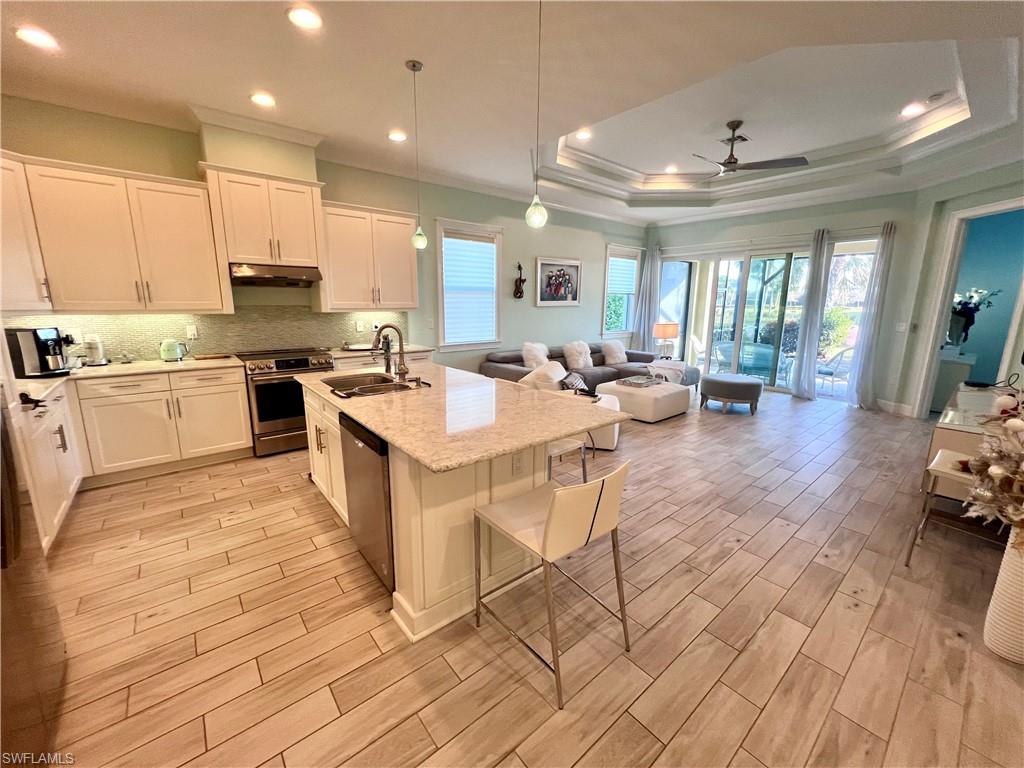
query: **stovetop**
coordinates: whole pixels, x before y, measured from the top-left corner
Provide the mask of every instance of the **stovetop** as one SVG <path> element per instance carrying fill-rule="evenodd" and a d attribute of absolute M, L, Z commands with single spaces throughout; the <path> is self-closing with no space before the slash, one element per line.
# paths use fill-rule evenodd
<path fill-rule="evenodd" d="M 313 355 L 318 356 L 328 354 L 330 350 L 325 347 L 308 347 L 302 348 L 267 350 L 236 353 L 236 357 L 244 361 L 251 360 L 271 359 L 292 357 L 309 356 Z"/>
<path fill-rule="evenodd" d="M 235 355 L 246 364 L 246 370 L 248 374 L 273 372 L 274 371 L 292 371 L 296 372 L 317 369 L 329 369 L 333 367 L 333 358 L 328 348 L 321 347 L 309 348 L 271 350 L 239 353 Z"/>

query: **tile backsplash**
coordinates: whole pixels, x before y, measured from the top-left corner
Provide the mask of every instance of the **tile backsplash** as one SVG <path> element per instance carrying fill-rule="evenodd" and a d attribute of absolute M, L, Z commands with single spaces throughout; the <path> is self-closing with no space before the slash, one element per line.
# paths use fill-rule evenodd
<path fill-rule="evenodd" d="M 39 314 L 25 315 L 3 314 L 4 327 L 35 327 L 56 326 L 66 333 L 97 334 L 104 344 L 107 357 L 114 358 L 124 353 L 141 360 L 158 359 L 160 341 L 169 338 L 185 341 L 187 324 L 197 325 L 198 337 L 192 345 L 192 352 L 197 354 L 222 352 L 233 353 L 247 351 L 315 346 L 338 347 L 344 342 L 363 343 L 373 340 L 373 323 L 391 322 L 400 327 L 408 339 L 408 321 L 406 312 L 383 312 L 319 313 L 302 306 L 236 306 L 234 314 L 219 315 L 165 314 Z M 71 347 L 71 355 L 82 353 L 81 338 L 76 338 L 79 344 Z M 363 322 L 365 331 L 357 331 L 357 322 Z"/>

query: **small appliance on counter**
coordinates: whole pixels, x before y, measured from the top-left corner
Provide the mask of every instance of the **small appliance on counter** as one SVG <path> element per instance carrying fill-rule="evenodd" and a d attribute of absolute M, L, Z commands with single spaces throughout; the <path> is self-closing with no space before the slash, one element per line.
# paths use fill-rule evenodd
<path fill-rule="evenodd" d="M 187 356 L 189 349 L 187 344 L 173 339 L 166 339 L 161 342 L 160 349 L 160 356 L 163 361 L 168 362 L 179 362 Z"/>
<path fill-rule="evenodd" d="M 75 340 L 70 335 L 62 335 L 57 327 L 31 329 L 11 328 L 4 330 L 14 373 L 16 378 L 37 378 L 69 375 L 70 371 L 65 354 L 64 344 L 74 344 Z"/>
<path fill-rule="evenodd" d="M 110 362 L 105 355 L 104 345 L 97 335 L 93 334 L 84 335 L 85 366 L 107 366 Z"/>

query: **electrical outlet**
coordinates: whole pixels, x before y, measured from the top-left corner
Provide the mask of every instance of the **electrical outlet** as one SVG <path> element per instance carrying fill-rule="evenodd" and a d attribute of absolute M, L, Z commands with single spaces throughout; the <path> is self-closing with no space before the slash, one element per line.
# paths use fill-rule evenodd
<path fill-rule="evenodd" d="M 899 322 L 896 326 L 896 331 L 899 333 L 906 333 L 908 329 L 908 323 L 904 322 Z"/>
<path fill-rule="evenodd" d="M 431 317 L 426 320 L 426 328 L 429 330 L 434 330 L 434 319 Z"/>
<path fill-rule="evenodd" d="M 185 328 L 186 332 L 186 339 L 190 341 L 198 339 L 198 332 L 196 324 L 187 324 Z"/>
<path fill-rule="evenodd" d="M 366 325 L 365 321 L 361 320 L 356 320 L 355 325 L 357 332 L 364 332 L 366 329 Z"/>
<path fill-rule="evenodd" d="M 372 330 L 375 331 L 379 330 L 382 324 L 382 323 L 378 322 L 374 322 L 372 325 Z"/>
<path fill-rule="evenodd" d="M 66 329 L 62 332 L 74 338 L 76 344 L 82 344 L 84 341 L 84 334 L 81 328 L 74 328 Z"/>
<path fill-rule="evenodd" d="M 523 456 L 520 452 L 512 455 L 512 473 L 513 477 L 519 476 L 524 473 L 523 460 Z"/>

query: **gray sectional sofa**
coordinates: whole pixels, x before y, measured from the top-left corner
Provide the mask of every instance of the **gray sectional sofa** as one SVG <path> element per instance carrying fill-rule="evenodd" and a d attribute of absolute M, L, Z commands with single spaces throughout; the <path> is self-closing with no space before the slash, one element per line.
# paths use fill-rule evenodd
<path fill-rule="evenodd" d="M 647 363 L 655 360 L 657 355 L 647 352 L 627 350 L 627 363 L 615 365 L 605 365 L 604 358 L 599 344 L 590 344 L 593 367 L 575 370 L 586 382 L 587 389 L 592 391 L 601 383 L 631 376 L 648 374 Z M 523 363 L 523 358 L 520 350 L 507 350 L 489 353 L 480 365 L 479 372 L 489 377 L 517 381 L 531 371 Z M 557 361 L 569 370 L 561 346 L 549 347 L 548 359 Z"/>

